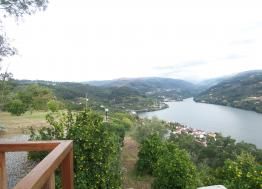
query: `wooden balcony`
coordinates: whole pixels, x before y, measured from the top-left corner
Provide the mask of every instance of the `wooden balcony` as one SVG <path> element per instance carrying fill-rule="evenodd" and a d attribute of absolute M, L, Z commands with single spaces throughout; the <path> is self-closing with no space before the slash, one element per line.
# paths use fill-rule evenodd
<path fill-rule="evenodd" d="M 5 152 L 31 151 L 50 151 L 50 153 L 34 168 L 22 179 L 18 182 L 14 189 L 55 189 L 55 178 L 54 173 L 57 168 L 61 166 L 62 185 L 63 189 L 74 189 L 73 182 L 73 142 L 68 140 L 65 141 L 53 141 L 15 142 L 0 143 L 0 189 L 7 189 L 7 177 L 5 161 Z"/>

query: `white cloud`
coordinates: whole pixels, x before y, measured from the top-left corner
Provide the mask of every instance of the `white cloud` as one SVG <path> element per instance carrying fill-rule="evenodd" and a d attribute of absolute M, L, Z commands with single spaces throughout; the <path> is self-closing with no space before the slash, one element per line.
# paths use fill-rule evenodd
<path fill-rule="evenodd" d="M 260 1 L 228 1 L 220 0 L 214 1 L 206 0 L 202 1 L 188 0 L 181 1 L 139 0 L 128 1 L 124 0 L 73 1 L 65 0 L 52 0 L 46 12 L 41 13 L 25 18 L 25 21 L 15 26 L 9 19 L 6 24 L 8 33 L 15 41 L 13 42 L 19 51 L 19 56 L 9 60 L 11 64 L 10 68 L 16 78 L 77 81 L 107 79 L 124 77 L 162 76 L 197 79 L 219 76 L 250 69 L 262 69 L 262 56 L 260 52 L 262 47 L 262 14 Z M 157 67 L 172 67 L 172 71 L 166 71 L 153 69 Z M 185 66 L 190 62 L 206 62 L 206 64 Z"/>

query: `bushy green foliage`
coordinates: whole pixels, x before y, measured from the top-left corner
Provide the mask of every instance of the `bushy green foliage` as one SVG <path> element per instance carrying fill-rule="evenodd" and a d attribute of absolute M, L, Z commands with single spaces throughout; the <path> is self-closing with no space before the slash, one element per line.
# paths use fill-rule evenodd
<path fill-rule="evenodd" d="M 262 152 L 261 149 L 257 149 L 255 145 L 242 142 L 238 143 L 235 143 L 235 140 L 230 137 L 224 137 L 220 134 L 217 134 L 216 139 L 208 137 L 207 140 L 207 146 L 204 146 L 197 142 L 195 138 L 191 136 L 186 134 L 180 135 L 171 135 L 169 140 L 177 145 L 182 149 L 185 149 L 190 155 L 192 160 L 196 165 L 198 170 L 197 179 L 198 185 L 201 186 L 221 184 L 226 184 L 225 173 L 221 173 L 222 168 L 225 172 L 225 164 L 228 164 L 228 161 L 233 162 L 243 153 L 247 153 L 253 155 L 253 164 L 257 164 L 261 161 L 262 155 L 261 157 Z M 242 178 L 242 185 L 249 185 L 248 181 Z M 251 164 L 246 164 L 246 168 L 249 169 Z"/>
<path fill-rule="evenodd" d="M 57 112 L 62 106 L 62 105 L 59 101 L 55 100 L 51 99 L 53 100 L 49 100 L 47 104 L 48 109 L 52 112 Z"/>
<path fill-rule="evenodd" d="M 173 134 L 171 133 L 169 140 L 170 141 L 174 143 L 181 149 L 185 149 L 190 155 L 193 162 L 197 164 L 201 162 L 199 162 L 199 157 L 201 153 L 201 151 L 205 148 L 203 145 L 196 141 L 195 137 L 191 136 L 193 135 L 185 134 Z"/>
<path fill-rule="evenodd" d="M 51 90 L 45 87 L 43 87 L 39 85 L 30 85 L 27 87 L 22 91 L 18 92 L 18 96 L 21 95 L 25 95 L 29 97 L 29 101 L 27 102 L 28 106 L 30 106 L 35 110 L 47 110 L 47 102 L 53 98 L 53 94 L 52 94 Z"/>
<path fill-rule="evenodd" d="M 103 118 L 98 114 L 92 111 L 84 111 L 86 112 L 81 112 L 74 115 L 72 113 L 64 114 L 59 118 L 50 113 L 46 118 L 52 127 L 40 129 L 39 133 L 34 133 L 31 137 L 32 140 L 53 139 L 69 139 L 74 141 L 74 161 L 75 183 L 75 188 L 92 188 L 96 189 L 105 188 L 120 188 L 121 184 L 120 155 L 120 136 L 115 131 L 114 124 L 103 122 Z"/>
<path fill-rule="evenodd" d="M 96 114 L 92 112 L 85 112 L 77 115 L 76 120 L 73 126 L 69 128 L 68 138 L 74 140 L 74 153 L 75 159 L 76 179 L 76 184 L 77 188 L 115 188 L 120 187 L 120 181 L 119 154 L 120 146 L 116 135 L 110 133 L 103 123 L 101 117 Z"/>
<path fill-rule="evenodd" d="M 138 158 L 136 169 L 138 173 L 142 175 L 147 174 L 152 175 L 156 177 L 153 184 L 153 188 L 158 189 L 164 188 L 167 189 L 171 189 L 182 188 L 180 189 L 194 188 L 196 184 L 197 180 L 196 175 L 196 169 L 193 163 L 190 158 L 189 154 L 184 150 L 180 150 L 174 143 L 162 140 L 158 135 L 154 134 L 147 137 L 141 144 L 140 150 L 138 154 L 139 160 Z"/>
<path fill-rule="evenodd" d="M 207 186 L 219 184 L 224 183 L 219 180 L 218 182 L 218 170 L 210 167 L 206 164 L 205 163 L 201 164 L 198 164 L 197 167 L 197 173 L 196 178 L 197 186 Z"/>
<path fill-rule="evenodd" d="M 161 137 L 154 131 L 155 135 L 150 135 L 145 140 L 141 133 L 135 133 L 136 134 L 141 134 L 142 142 L 140 142 L 140 151 L 138 155 L 139 159 L 137 163 L 137 170 L 139 174 L 150 174 L 156 177 L 154 184 L 154 188 L 167 188 L 173 186 L 169 188 L 193 188 L 202 186 L 224 184 L 233 189 L 238 188 L 239 183 L 237 185 L 232 176 L 226 178 L 224 172 L 228 166 L 228 162 L 235 162 L 243 153 L 251 154 L 253 157 L 252 163 L 246 164 L 246 170 L 253 169 L 251 165 L 253 163 L 256 168 L 256 175 L 252 173 L 256 181 L 256 185 L 254 184 L 254 180 L 241 179 L 242 185 L 245 186 L 253 186 L 253 188 L 257 188 L 262 187 L 257 183 L 261 182 L 261 175 L 262 165 L 261 167 L 262 152 L 259 148 L 258 150 L 255 145 L 242 142 L 236 143 L 236 141 L 230 137 L 224 137 L 220 134 L 216 132 L 216 138 L 211 137 L 207 137 L 207 146 L 203 145 L 198 139 L 188 134 L 171 134 L 169 138 Z M 193 179 L 186 182 L 190 185 L 175 185 L 179 183 L 173 183 L 174 180 L 183 181 L 175 177 L 179 168 L 174 163 L 176 157 L 167 146 L 174 145 L 173 149 L 181 149 L 186 150 L 181 154 L 185 153 L 187 157 L 180 156 L 189 163 L 189 169 L 194 169 L 187 172 L 188 173 L 192 173 L 191 177 L 186 177 Z M 147 132 L 151 132 L 150 128 L 144 127 Z M 178 178 L 183 178 L 180 174 Z M 164 165 L 159 168 L 158 165 Z M 163 123 L 164 126 L 167 123 Z"/>
<path fill-rule="evenodd" d="M 111 131 L 116 132 L 119 137 L 119 141 L 123 146 L 123 142 L 125 135 L 126 131 L 128 131 L 132 126 L 134 122 L 134 118 L 128 114 L 124 113 L 116 113 L 111 116 L 109 124 L 110 122 L 111 126 Z"/>
<path fill-rule="evenodd" d="M 207 147 L 203 148 L 202 149 L 199 153 L 198 158 L 198 162 L 204 162 L 209 166 L 215 168 L 220 167 L 224 165 L 225 160 L 229 159 L 233 159 L 236 158 L 237 155 L 235 145 L 235 140 L 230 137 L 224 137 L 221 135 L 217 135 L 215 140 L 212 138 L 208 139 L 207 143 Z"/>
<path fill-rule="evenodd" d="M 15 90 L 10 94 L 8 100 L 5 102 L 4 109 L 16 115 L 20 115 L 25 112 L 29 110 L 31 111 L 34 110 L 47 110 L 47 105 L 48 101 L 49 101 L 54 98 L 54 97 L 50 89 L 34 84 L 33 85 L 23 86 L 22 86 Z"/>
<path fill-rule="evenodd" d="M 9 112 L 14 115 L 19 116 L 24 113 L 26 112 L 27 108 L 25 104 L 20 100 L 19 99 L 15 99 L 9 102 L 9 103 L 5 105 L 5 109 Z"/>
<path fill-rule="evenodd" d="M 251 154 L 247 153 L 241 153 L 237 158 L 236 160 L 227 160 L 223 168 L 221 177 L 222 177 L 224 181 L 226 186 L 230 189 L 247 189 L 262 188 L 262 166 L 257 164 L 255 161 L 255 159 Z"/>
<path fill-rule="evenodd" d="M 166 148 L 165 152 L 160 155 L 154 169 L 154 176 L 157 178 L 154 180 L 153 187 L 155 189 L 163 189 L 161 188 L 170 189 L 191 189 L 195 188 L 196 182 L 196 169 L 190 158 L 188 154 L 185 150 L 181 150 L 174 144 L 170 143 L 166 143 Z"/>
<path fill-rule="evenodd" d="M 139 174 L 153 174 L 154 167 L 159 158 L 159 156 L 165 151 L 164 147 L 165 148 L 164 144 L 160 137 L 158 135 L 154 134 L 147 137 L 141 144 L 140 150 L 138 154 L 139 159 L 138 159 L 136 167 Z"/>
<path fill-rule="evenodd" d="M 181 148 L 186 150 L 190 155 L 195 164 L 200 165 L 205 164 L 210 167 L 215 168 L 222 167 L 227 159 L 234 159 L 244 151 L 252 154 L 255 158 L 257 162 L 261 162 L 262 158 L 262 149 L 257 149 L 255 145 L 242 142 L 236 143 L 235 140 L 230 137 L 224 137 L 220 134 L 216 133 L 216 139 L 209 137 L 207 139 L 207 145 L 206 147 L 201 144 L 192 136 L 187 134 L 175 135 L 171 135 L 169 140 L 173 142 Z"/>
<path fill-rule="evenodd" d="M 134 129 L 135 129 L 134 133 L 133 134 L 134 138 L 139 142 L 141 142 L 144 140 L 149 136 L 155 134 L 159 136 L 160 138 L 164 138 L 165 134 L 167 134 L 167 130 L 165 126 L 166 123 L 160 120 L 155 117 L 151 118 L 153 119 L 142 119 L 138 122 L 136 124 Z"/>

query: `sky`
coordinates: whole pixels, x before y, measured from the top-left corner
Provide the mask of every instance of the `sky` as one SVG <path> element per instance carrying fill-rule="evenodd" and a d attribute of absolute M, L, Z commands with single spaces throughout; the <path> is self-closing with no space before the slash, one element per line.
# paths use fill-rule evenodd
<path fill-rule="evenodd" d="M 152 76 L 177 78 L 195 81 L 212 78 L 248 70 L 262 69 L 262 2 L 250 0 L 182 0 L 98 0 L 51 0 L 47 10 L 21 19 L 17 22 L 10 18 L 5 19 L 4 25 L 11 42 L 18 50 L 18 55 L 5 59 L 4 64 L 9 65 L 9 69 L 17 79 L 36 79 L 56 81 L 78 81 L 101 80 L 135 77 L 148 77 Z"/>

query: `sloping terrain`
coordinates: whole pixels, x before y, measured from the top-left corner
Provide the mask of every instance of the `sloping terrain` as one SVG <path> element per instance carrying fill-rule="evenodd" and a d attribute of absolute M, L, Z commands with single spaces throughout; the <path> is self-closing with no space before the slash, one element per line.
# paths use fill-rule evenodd
<path fill-rule="evenodd" d="M 178 100 L 192 96 L 195 92 L 196 86 L 193 84 L 184 80 L 167 78 L 151 77 L 147 77 L 149 78 L 143 78 L 121 79 L 105 81 L 91 81 L 87 83 L 94 86 L 106 87 L 104 88 L 115 87 L 127 87 L 136 90 L 149 96 L 159 97 L 159 96 L 168 98 Z"/>
<path fill-rule="evenodd" d="M 262 113 L 262 71 L 259 70 L 255 71 L 249 71 L 240 73 L 225 80 L 212 87 L 196 96 L 194 100 L 198 102 L 202 102 L 230 106 L 244 109 L 251 110 Z"/>

